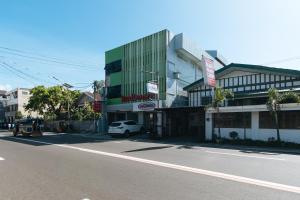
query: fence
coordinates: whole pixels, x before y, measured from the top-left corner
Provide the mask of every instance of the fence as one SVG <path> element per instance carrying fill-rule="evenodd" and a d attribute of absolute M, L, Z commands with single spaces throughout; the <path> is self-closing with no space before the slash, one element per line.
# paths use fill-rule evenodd
<path fill-rule="evenodd" d="M 93 120 L 86 121 L 72 120 L 70 122 L 70 130 L 71 132 L 82 133 L 90 133 L 95 132 L 95 124 Z M 58 132 L 63 132 L 68 131 L 68 121 L 62 120 L 58 121 L 45 121 L 44 125 L 44 129 L 47 131 Z"/>

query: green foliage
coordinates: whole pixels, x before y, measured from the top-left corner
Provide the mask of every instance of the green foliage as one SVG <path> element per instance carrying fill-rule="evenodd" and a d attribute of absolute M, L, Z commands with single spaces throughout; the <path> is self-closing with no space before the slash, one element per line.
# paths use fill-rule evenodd
<path fill-rule="evenodd" d="M 217 110 L 219 106 L 221 106 L 224 101 L 228 99 L 232 99 L 234 96 L 233 92 L 229 90 L 225 90 L 221 88 L 217 87 L 216 87 L 214 92 L 214 96 L 212 104 L 211 103 L 210 107 L 217 108 Z"/>
<path fill-rule="evenodd" d="M 277 141 L 280 142 L 280 137 L 278 116 L 280 111 L 280 104 L 285 103 L 300 103 L 300 99 L 299 95 L 292 91 L 285 92 L 281 94 L 280 94 L 276 88 L 270 88 L 268 91 L 268 100 L 266 104 L 268 111 L 269 109 L 270 114 L 272 117 L 276 126 L 277 134 Z"/>
<path fill-rule="evenodd" d="M 94 112 L 92 106 L 90 104 L 86 103 L 85 104 L 83 107 L 78 107 L 80 108 L 75 109 L 74 113 L 72 113 L 72 119 L 75 120 L 89 120 L 98 119 L 100 117 L 100 113 L 98 113 Z"/>
<path fill-rule="evenodd" d="M 70 111 L 75 110 L 76 108 L 76 103 L 78 98 L 80 94 L 80 92 L 75 90 L 75 91 L 68 90 L 64 88 L 61 86 L 54 86 L 46 88 L 45 86 L 37 86 L 31 90 L 31 96 L 28 103 L 25 108 L 25 110 L 38 112 L 38 114 L 42 115 L 46 118 L 57 119 L 62 118 L 68 110 L 68 103 L 69 105 Z"/>
<path fill-rule="evenodd" d="M 15 119 L 22 119 L 24 117 L 20 111 L 17 111 L 15 115 Z"/>
<path fill-rule="evenodd" d="M 300 103 L 300 96 L 294 92 L 293 91 L 289 91 L 284 93 L 281 95 L 280 103 Z"/>

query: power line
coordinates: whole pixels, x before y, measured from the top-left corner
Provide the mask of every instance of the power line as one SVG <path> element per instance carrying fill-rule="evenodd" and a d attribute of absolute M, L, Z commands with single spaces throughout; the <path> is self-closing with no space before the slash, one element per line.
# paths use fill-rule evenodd
<path fill-rule="evenodd" d="M 37 56 L 46 58 L 54 60 L 63 61 L 61 62 L 66 62 L 74 64 L 77 64 L 72 62 L 74 61 L 72 61 L 63 59 L 55 57 L 43 55 L 43 54 L 32 52 L 22 50 L 8 47 L 0 46 L 0 49 L 3 49 L 7 51 L 12 51 L 21 53 L 25 54 L 29 54 Z M 96 64 L 82 64 L 86 66 L 87 65 L 98 65 Z"/>
<path fill-rule="evenodd" d="M 29 59 L 38 60 L 40 61 L 54 63 L 64 65 L 71 66 L 83 69 L 98 70 L 101 68 L 99 67 L 95 67 L 78 64 L 72 63 L 67 62 L 53 59 L 39 57 L 33 56 L 24 55 L 24 54 L 0 50 L 0 52 L 7 54 L 8 54 L 25 58 Z"/>
<path fill-rule="evenodd" d="M 15 68 L 15 67 L 4 62 L 2 62 L 2 65 L 6 65 L 4 66 L 8 67 L 13 70 L 21 74 L 34 80 L 39 80 L 40 82 L 44 82 L 52 84 L 54 83 L 46 80 L 44 80 L 39 78 L 27 73 L 22 71 L 22 70 Z"/>
<path fill-rule="evenodd" d="M 41 57 L 50 59 L 55 60 L 61 61 L 64 62 L 71 62 L 71 63 L 73 62 L 69 60 L 65 60 L 60 58 L 47 56 L 42 54 L 31 52 L 17 49 L 13 48 L 6 47 L 2 46 L 0 46 L 0 49 L 3 49 L 7 51 L 11 51 L 25 54 L 33 55 Z M 95 65 L 97 64 L 93 64 L 91 65 Z M 87 65 L 86 63 L 85 65 Z M 90 65 L 89 63 L 88 65 Z"/>
<path fill-rule="evenodd" d="M 275 64 L 279 63 L 286 62 L 294 60 L 300 60 L 300 56 L 295 56 L 297 57 L 291 57 L 279 60 L 272 61 L 270 62 L 264 63 L 261 65 L 266 65 Z"/>
<path fill-rule="evenodd" d="M 36 83 L 32 81 L 27 79 L 27 78 L 22 76 L 9 68 L 1 63 L 0 62 L 0 66 L 1 66 L 8 71 L 22 79 L 35 85 Z"/>

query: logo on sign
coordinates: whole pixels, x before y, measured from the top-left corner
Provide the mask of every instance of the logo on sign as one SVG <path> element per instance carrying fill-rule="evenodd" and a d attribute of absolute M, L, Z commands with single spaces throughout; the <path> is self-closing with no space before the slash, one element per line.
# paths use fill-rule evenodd
<path fill-rule="evenodd" d="M 154 103 L 149 102 L 147 103 L 142 103 L 138 105 L 138 109 L 145 111 L 152 110 L 155 108 L 156 104 Z"/>

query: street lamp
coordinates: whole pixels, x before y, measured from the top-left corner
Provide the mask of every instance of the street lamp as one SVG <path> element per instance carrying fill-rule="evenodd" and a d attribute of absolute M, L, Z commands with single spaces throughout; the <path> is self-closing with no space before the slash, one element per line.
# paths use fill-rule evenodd
<path fill-rule="evenodd" d="M 70 97 L 68 92 L 67 95 L 67 103 L 68 117 L 68 132 L 70 129 Z M 63 83 L 62 85 L 64 89 L 65 87 L 67 90 L 67 91 L 72 88 L 73 88 L 73 86 L 67 83 Z"/>

